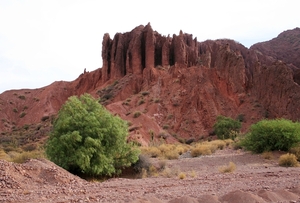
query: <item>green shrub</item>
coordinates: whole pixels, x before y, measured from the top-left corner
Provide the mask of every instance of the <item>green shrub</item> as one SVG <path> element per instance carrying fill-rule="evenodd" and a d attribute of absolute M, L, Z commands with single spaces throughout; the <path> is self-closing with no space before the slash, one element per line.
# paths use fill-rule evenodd
<path fill-rule="evenodd" d="M 60 110 L 57 118 L 54 123 L 53 128 L 46 144 L 46 153 L 49 159 L 58 165 L 72 172 L 79 172 L 88 175 L 111 175 L 116 173 L 120 173 L 122 168 L 127 167 L 138 160 L 139 150 L 134 147 L 131 143 L 127 143 L 128 128 L 127 123 L 117 116 L 114 116 L 108 111 L 91 96 L 87 93 L 79 97 L 74 96 L 70 97 Z"/>
<path fill-rule="evenodd" d="M 272 151 L 276 150 L 287 151 L 297 144 L 300 140 L 300 123 L 284 119 L 277 119 L 275 120 L 262 120 L 255 124 L 251 125 L 249 133 L 245 135 L 245 139 L 241 140 L 241 145 L 245 147 L 246 149 L 257 153 L 261 153 L 265 151 Z"/>
<path fill-rule="evenodd" d="M 219 139 L 226 139 L 231 138 L 232 131 L 236 131 L 235 132 L 239 131 L 241 127 L 241 123 L 238 121 L 232 119 L 228 117 L 223 116 L 219 116 L 218 115 L 217 120 L 213 127 L 214 129 L 215 134 L 217 135 Z"/>

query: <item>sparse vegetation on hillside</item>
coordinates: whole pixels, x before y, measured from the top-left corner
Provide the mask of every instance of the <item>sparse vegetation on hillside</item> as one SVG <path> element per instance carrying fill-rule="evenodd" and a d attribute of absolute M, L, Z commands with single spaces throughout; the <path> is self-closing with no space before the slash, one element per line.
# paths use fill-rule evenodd
<path fill-rule="evenodd" d="M 123 167 L 127 167 L 138 160 L 139 150 L 130 143 L 125 142 L 128 132 L 127 122 L 122 120 L 119 116 L 114 116 L 87 93 L 79 97 L 71 96 L 68 100 L 62 107 L 54 123 L 53 128 L 46 145 L 46 153 L 50 160 L 62 167 L 72 172 L 78 172 L 90 175 L 109 175 L 120 173 Z"/>

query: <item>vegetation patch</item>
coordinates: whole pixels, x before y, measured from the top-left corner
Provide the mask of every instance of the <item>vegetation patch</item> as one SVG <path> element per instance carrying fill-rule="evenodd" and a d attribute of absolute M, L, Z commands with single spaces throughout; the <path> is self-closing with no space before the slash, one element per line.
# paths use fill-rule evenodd
<path fill-rule="evenodd" d="M 215 133 L 219 139 L 226 139 L 230 138 L 234 139 L 235 138 L 234 135 L 236 135 L 232 132 L 239 132 L 239 131 L 241 127 L 241 122 L 228 117 L 222 116 L 218 116 L 216 121 L 213 127 Z"/>
<path fill-rule="evenodd" d="M 27 98 L 23 95 L 19 95 L 18 98 L 24 100 Z"/>
<path fill-rule="evenodd" d="M 289 167 L 297 167 L 299 165 L 297 159 L 297 158 L 294 154 L 286 153 L 288 154 L 281 155 L 279 158 L 279 164 L 280 166 Z"/>
<path fill-rule="evenodd" d="M 113 115 L 101 105 L 89 94 L 84 94 L 79 97 L 71 96 L 62 107 L 59 112 L 58 116 L 53 125 L 53 129 L 51 132 L 45 147 L 47 156 L 53 162 L 71 172 L 76 173 L 81 173 L 90 176 L 110 176 L 114 174 L 120 174 L 122 169 L 130 166 L 138 160 L 138 156 L 140 152 L 132 143 L 127 143 L 128 129 L 127 122 L 118 117 Z"/>
<path fill-rule="evenodd" d="M 287 151 L 289 150 L 300 142 L 300 122 L 293 122 L 289 120 L 283 119 L 277 119 L 275 120 L 262 120 L 255 124 L 251 125 L 250 132 L 245 135 L 244 139 L 241 140 L 241 145 L 245 147 L 246 149 L 257 153 L 261 153 L 265 151 L 274 151 L 276 150 Z"/>
<path fill-rule="evenodd" d="M 133 114 L 134 119 L 135 118 L 138 118 L 142 113 L 139 111 L 135 111 Z"/>
<path fill-rule="evenodd" d="M 229 164 L 228 165 L 224 165 L 219 167 L 218 170 L 223 173 L 231 173 L 235 171 L 236 170 L 236 166 L 233 162 L 229 162 Z"/>

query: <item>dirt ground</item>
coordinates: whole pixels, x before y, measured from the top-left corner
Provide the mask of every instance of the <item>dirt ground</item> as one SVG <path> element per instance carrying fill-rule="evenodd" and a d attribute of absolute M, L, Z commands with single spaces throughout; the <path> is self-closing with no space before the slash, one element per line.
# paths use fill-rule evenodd
<path fill-rule="evenodd" d="M 191 158 L 184 156 L 176 160 L 167 160 L 166 167 L 173 171 L 182 172 L 186 174 L 186 178 L 180 179 L 178 175 L 174 175 L 170 177 L 162 176 L 136 179 L 122 178 L 114 178 L 101 182 L 89 182 L 71 174 L 47 160 L 37 160 L 33 159 L 23 164 L 12 163 L 4 161 L 0 161 L 0 202 L 30 202 L 34 203 L 43 202 L 132 202 L 140 203 L 153 202 L 185 203 L 204 202 L 208 203 L 227 202 L 237 203 L 244 202 L 300 202 L 300 167 L 293 167 L 287 168 L 278 166 L 278 158 L 282 153 L 274 153 L 274 157 L 270 160 L 264 159 L 261 155 L 257 155 L 247 152 L 229 149 L 218 150 L 214 155 Z M 220 166 L 227 164 L 230 162 L 236 163 L 236 170 L 231 173 L 222 173 L 218 170 Z M 159 161 L 153 159 L 154 164 Z"/>

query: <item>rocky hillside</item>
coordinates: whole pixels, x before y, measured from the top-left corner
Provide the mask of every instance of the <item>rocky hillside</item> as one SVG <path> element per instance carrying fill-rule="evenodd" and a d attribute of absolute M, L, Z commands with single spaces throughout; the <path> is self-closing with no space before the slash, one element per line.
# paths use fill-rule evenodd
<path fill-rule="evenodd" d="M 71 82 L 56 82 L 43 88 L 38 89 L 6 91 L 0 95 L 0 131 L 3 135 L 22 127 L 27 124 L 35 124 L 46 120 L 57 113 L 61 106 L 70 95 L 79 95 L 87 91 L 95 97 L 113 113 L 130 122 L 130 138 L 136 140 L 142 144 L 148 144 L 152 136 L 156 141 L 162 138 L 169 142 L 186 139 L 197 139 L 204 138 L 212 134 L 212 127 L 219 114 L 243 120 L 243 132 L 253 123 L 265 118 L 277 118 L 282 117 L 294 120 L 300 120 L 300 109 L 299 105 L 300 97 L 300 67 L 299 60 L 300 28 L 284 32 L 271 41 L 256 44 L 249 49 L 232 40 L 220 40 L 199 42 L 191 34 L 187 34 L 180 31 L 178 35 L 162 36 L 149 25 L 139 26 L 129 32 L 116 34 L 112 40 L 107 33 L 103 38 L 102 49 L 103 67 L 92 72 L 84 72 L 75 80 Z"/>

